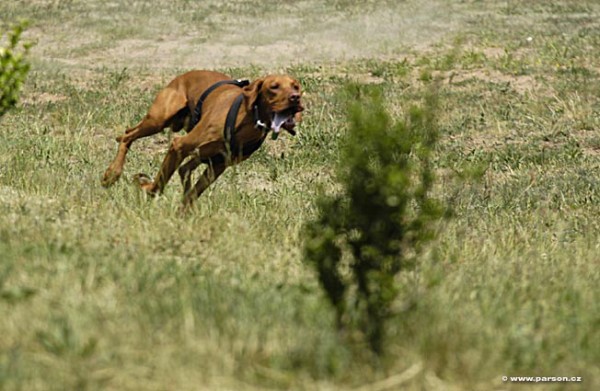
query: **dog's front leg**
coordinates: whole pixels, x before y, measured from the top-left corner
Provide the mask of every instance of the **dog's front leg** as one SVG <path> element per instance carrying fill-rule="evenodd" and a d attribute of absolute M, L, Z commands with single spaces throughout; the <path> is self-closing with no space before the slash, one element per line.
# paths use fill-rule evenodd
<path fill-rule="evenodd" d="M 192 172 L 202 163 L 202 159 L 198 156 L 194 156 L 187 162 L 179 167 L 178 172 L 183 188 L 183 192 L 184 196 L 190 191 L 191 187 L 192 176 Z"/>
<path fill-rule="evenodd" d="M 193 188 L 189 189 L 184 193 L 183 204 L 180 211 L 184 212 L 188 211 L 191 207 L 196 199 L 219 177 L 225 170 L 227 166 L 223 163 L 219 164 L 213 165 L 208 166 L 194 186 Z"/>
<path fill-rule="evenodd" d="M 138 174 L 136 178 L 140 187 L 150 195 L 154 195 L 162 192 L 175 171 L 181 164 L 186 157 L 195 149 L 196 145 L 189 142 L 190 140 L 188 136 L 174 138 L 168 152 L 164 159 L 160 169 L 154 181 L 149 181 L 144 174 Z"/>

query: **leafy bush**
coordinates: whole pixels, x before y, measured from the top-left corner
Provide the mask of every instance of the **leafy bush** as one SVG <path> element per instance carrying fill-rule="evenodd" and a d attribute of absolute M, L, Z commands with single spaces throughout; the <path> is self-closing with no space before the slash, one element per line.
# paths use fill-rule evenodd
<path fill-rule="evenodd" d="M 438 202 L 429 197 L 434 178 L 430 161 L 437 134 L 435 117 L 436 99 L 434 94 L 428 95 L 423 108 L 412 107 L 406 120 L 394 123 L 386 111 L 381 87 L 353 86 L 348 89 L 353 102 L 349 110 L 349 134 L 343 147 L 337 175 L 341 190 L 337 195 L 321 197 L 318 202 L 318 217 L 306 225 L 307 239 L 304 252 L 306 261 L 316 270 L 320 283 L 336 311 L 339 329 L 356 328 L 366 337 L 372 350 L 378 354 L 382 353 L 385 336 L 385 322 L 392 314 L 392 305 L 398 294 L 396 275 L 415 261 L 424 243 L 435 237 L 431 223 L 443 215 L 443 210 Z"/>
<path fill-rule="evenodd" d="M 30 47 L 30 43 L 20 44 L 22 33 L 26 24 L 22 23 L 17 25 L 8 33 L 6 46 L 0 48 L 0 118 L 17 103 L 19 92 L 29 70 L 30 66 L 25 57 L 28 52 Z"/>

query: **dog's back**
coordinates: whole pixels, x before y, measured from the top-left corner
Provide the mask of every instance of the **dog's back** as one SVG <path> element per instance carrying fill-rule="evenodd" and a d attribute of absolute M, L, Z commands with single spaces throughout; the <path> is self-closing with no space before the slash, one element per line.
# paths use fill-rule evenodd
<path fill-rule="evenodd" d="M 188 109 L 192 112 L 195 108 L 196 103 L 200 97 L 207 89 L 218 81 L 231 79 L 229 76 L 219 72 L 204 70 L 193 70 L 178 76 L 169 83 L 166 88 L 171 88 L 186 96 Z"/>

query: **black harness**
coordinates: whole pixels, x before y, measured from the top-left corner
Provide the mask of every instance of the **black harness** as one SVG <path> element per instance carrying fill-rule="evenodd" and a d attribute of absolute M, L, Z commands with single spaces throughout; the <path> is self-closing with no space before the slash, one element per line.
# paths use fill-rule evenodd
<path fill-rule="evenodd" d="M 249 80 L 235 79 L 237 80 L 222 80 L 215 83 L 208 88 L 203 93 L 200 97 L 193 112 L 190 125 L 190 129 L 194 128 L 200 120 L 202 112 L 202 107 L 204 102 L 210 93 L 219 87 L 223 85 L 235 85 L 242 88 L 250 84 Z"/>
<path fill-rule="evenodd" d="M 260 121 L 258 114 L 258 106 L 255 104 L 253 108 L 254 122 L 257 129 L 264 131 L 263 137 L 253 143 L 248 143 L 238 147 L 235 138 L 235 124 L 239 110 L 243 102 L 243 94 L 239 94 L 235 99 L 227 114 L 224 129 L 224 137 L 229 149 L 229 156 L 248 156 L 260 148 L 266 137 L 266 133 L 270 130 L 268 126 Z M 200 97 L 193 113 L 190 128 L 193 128 L 200 120 L 202 112 L 202 106 L 209 94 L 222 85 L 235 85 L 242 88 L 251 84 L 248 80 L 236 79 L 238 80 L 222 80 L 210 86 Z M 202 162 L 215 164 L 223 162 L 226 156 L 218 155 L 213 157 L 201 160 Z"/>

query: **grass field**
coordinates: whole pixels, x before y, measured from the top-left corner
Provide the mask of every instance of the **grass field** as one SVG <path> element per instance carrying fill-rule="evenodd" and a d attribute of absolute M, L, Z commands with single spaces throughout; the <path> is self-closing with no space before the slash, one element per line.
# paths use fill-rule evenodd
<path fill-rule="evenodd" d="M 150 1 L 18 0 L 0 3 L 0 26 L 4 29 L 22 17 L 30 21 L 27 38 L 37 43 L 30 56 L 32 67 L 19 107 L 0 120 L 0 390 L 498 390 L 600 390 L 600 4 L 597 0 L 329 1 L 305 0 Z M 416 268 L 402 275 L 398 316 L 391 321 L 387 356 L 375 365 L 360 347 L 342 343 L 334 330 L 334 317 L 311 271 L 302 263 L 303 224 L 314 216 L 317 193 L 337 190 L 333 171 L 346 127 L 343 88 L 348 81 L 382 84 L 390 111 L 397 118 L 421 99 L 432 83 L 439 83 L 441 139 L 436 153 L 437 197 L 452 206 L 454 217 L 439 227 L 438 237 Z M 182 189 L 175 179 L 157 200 L 146 200 L 129 181 L 136 172 L 156 173 L 171 136 L 166 133 L 134 144 L 122 180 L 109 190 L 100 187 L 100 177 L 116 152 L 115 136 L 141 119 L 156 92 L 175 75 L 192 68 L 216 69 L 250 79 L 270 72 L 286 72 L 298 78 L 304 86 L 307 110 L 297 136 L 270 141 L 248 161 L 224 174 L 201 198 L 190 217 L 177 216 Z M 535 384 L 502 382 L 502 376 L 581 376 L 584 382 Z"/>

